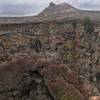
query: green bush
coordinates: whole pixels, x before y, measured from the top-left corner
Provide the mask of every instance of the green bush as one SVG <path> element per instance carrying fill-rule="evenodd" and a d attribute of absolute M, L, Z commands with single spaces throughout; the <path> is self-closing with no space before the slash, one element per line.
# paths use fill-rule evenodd
<path fill-rule="evenodd" d="M 88 16 L 87 15 L 84 19 L 83 23 L 84 27 L 84 29 L 85 31 L 90 33 L 94 31 L 94 26 L 92 22 L 90 17 Z"/>

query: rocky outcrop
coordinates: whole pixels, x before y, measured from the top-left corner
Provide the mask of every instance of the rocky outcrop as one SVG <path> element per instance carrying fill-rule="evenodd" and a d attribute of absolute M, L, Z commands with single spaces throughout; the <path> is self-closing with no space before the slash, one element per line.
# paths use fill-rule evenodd
<path fill-rule="evenodd" d="M 86 100 L 84 99 L 87 98 L 85 89 L 80 89 L 84 87 L 83 86 L 79 81 L 77 78 L 77 74 L 76 76 L 74 72 L 71 72 L 67 65 L 57 61 L 53 62 L 49 60 L 47 60 L 43 58 L 34 57 L 22 56 L 17 56 L 16 58 L 11 61 L 4 64 L 0 65 L 0 99 L 3 100 L 67 100 L 65 99 L 73 100 L 74 97 L 74 100 Z"/>

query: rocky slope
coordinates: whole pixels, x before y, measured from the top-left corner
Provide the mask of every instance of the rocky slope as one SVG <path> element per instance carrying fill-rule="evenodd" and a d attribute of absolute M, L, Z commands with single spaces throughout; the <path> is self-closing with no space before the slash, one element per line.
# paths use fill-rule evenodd
<path fill-rule="evenodd" d="M 85 32 L 80 24 L 77 24 L 76 28 L 74 28 L 72 23 L 56 22 L 46 22 L 48 23 L 26 24 L 1 25 L 0 29 L 1 33 L 0 38 L 0 78 L 1 100 L 9 100 L 9 98 L 13 100 L 33 100 L 66 100 L 66 98 L 69 98 L 69 100 L 86 100 L 91 96 L 95 96 L 100 95 L 100 60 L 100 32 L 95 26 L 95 30 L 91 33 Z M 40 83 L 37 83 L 38 77 Z M 36 84 L 37 88 L 34 87 L 34 84 Z M 32 75 L 30 74 L 28 73 L 32 73 Z M 26 75 L 25 77 L 22 75 Z"/>
<path fill-rule="evenodd" d="M 72 19 L 71 22 L 67 20 L 57 21 L 48 21 L 29 23 L 22 23 L 4 24 L 0 24 L 0 100 L 87 100 L 92 97 L 90 96 L 100 96 L 100 26 L 95 24 L 94 29 L 92 32 L 87 32 L 84 30 L 84 26 L 82 23 L 76 22 L 76 25 L 74 25 L 74 21 Z M 77 9 L 73 10 L 74 8 L 69 5 L 65 6 L 67 4 L 61 4 L 60 7 L 56 5 L 50 3 L 50 7 L 54 7 L 60 11 L 56 13 L 60 13 L 63 7 L 68 8 L 72 9 L 70 10 L 76 13 Z M 37 16 L 44 16 L 45 12 L 46 12 L 48 16 L 52 16 L 48 13 L 48 7 L 46 10 L 39 15 Z"/>
<path fill-rule="evenodd" d="M 66 3 L 63 3 L 58 5 L 54 4 L 52 7 L 52 5 L 48 5 L 50 6 L 46 8 L 43 12 L 36 16 L 39 17 L 40 16 L 42 20 L 57 20 L 62 19 L 60 20 L 64 19 L 67 20 L 65 19 L 70 20 L 79 20 L 80 19 L 81 20 L 85 18 L 83 17 L 89 16 L 91 16 L 89 17 L 93 20 L 97 20 L 100 21 L 100 11 L 88 11 L 82 10 L 75 8 L 70 5 Z"/>

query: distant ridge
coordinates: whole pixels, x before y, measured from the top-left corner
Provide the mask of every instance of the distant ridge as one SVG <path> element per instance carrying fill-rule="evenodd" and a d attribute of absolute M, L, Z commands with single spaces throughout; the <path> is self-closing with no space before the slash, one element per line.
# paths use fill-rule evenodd
<path fill-rule="evenodd" d="M 42 20 L 52 20 L 67 19 L 82 19 L 86 16 L 90 16 L 92 20 L 99 20 L 100 22 L 100 11 L 90 11 L 82 10 L 75 8 L 69 4 L 65 3 L 61 3 L 61 4 L 53 6 L 53 7 L 49 5 L 50 6 L 45 9 L 44 10 L 44 11 L 39 14 L 38 17 L 41 17 Z"/>
<path fill-rule="evenodd" d="M 81 20 L 86 16 L 90 16 L 92 20 L 96 21 L 100 21 L 100 11 L 92 11 L 80 10 L 76 8 L 75 8 L 72 6 L 66 3 L 62 3 L 58 5 L 57 5 L 52 2 L 51 2 L 48 7 L 44 9 L 41 13 L 36 16 L 16 17 L 0 17 L 0 23 L 4 24 L 7 23 L 5 24 L 10 23 L 28 23 L 32 22 L 32 23 L 36 22 L 51 21 L 66 20 Z"/>

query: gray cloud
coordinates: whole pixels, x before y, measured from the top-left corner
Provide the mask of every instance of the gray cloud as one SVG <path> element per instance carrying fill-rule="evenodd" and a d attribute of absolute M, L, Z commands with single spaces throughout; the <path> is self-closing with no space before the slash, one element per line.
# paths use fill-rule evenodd
<path fill-rule="evenodd" d="M 0 3 L 0 16 L 13 16 L 28 15 L 33 14 L 33 15 L 38 13 L 46 6 L 43 4 L 37 3 L 36 0 L 30 0 L 30 3 L 29 0 L 18 0 L 17 2 L 13 0 L 1 0 Z"/>
<path fill-rule="evenodd" d="M 1 7 L 0 11 L 1 10 L 0 14 L 5 15 L 18 15 L 16 14 L 21 15 L 26 15 L 27 13 L 31 13 L 32 9 L 34 12 L 33 8 L 27 5 L 16 5 L 18 4 L 14 5 L 10 5 L 6 4 L 2 7 Z"/>
<path fill-rule="evenodd" d="M 79 2 L 78 5 L 78 7 L 83 9 L 90 10 L 100 10 L 100 1 L 96 0 L 95 2 L 92 2 L 92 0 L 88 0 L 84 2 Z"/>

